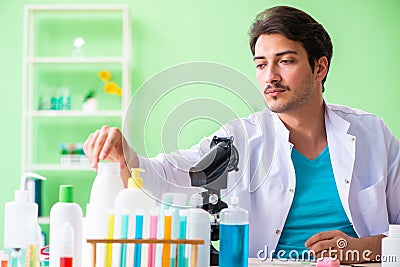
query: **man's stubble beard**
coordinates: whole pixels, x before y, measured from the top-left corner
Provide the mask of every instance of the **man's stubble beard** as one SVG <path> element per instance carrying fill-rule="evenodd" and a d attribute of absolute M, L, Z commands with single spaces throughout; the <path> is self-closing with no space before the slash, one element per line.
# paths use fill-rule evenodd
<path fill-rule="evenodd" d="M 284 102 L 278 105 L 274 105 L 274 102 L 280 97 L 273 97 L 265 96 L 265 101 L 268 107 L 272 112 L 277 113 L 288 113 L 293 111 L 307 104 L 313 96 L 315 88 L 313 79 L 311 74 L 303 81 L 302 86 L 298 88 L 294 91 L 289 88 L 285 93 L 289 94 L 295 92 L 298 94 L 291 94 L 291 98 Z"/>

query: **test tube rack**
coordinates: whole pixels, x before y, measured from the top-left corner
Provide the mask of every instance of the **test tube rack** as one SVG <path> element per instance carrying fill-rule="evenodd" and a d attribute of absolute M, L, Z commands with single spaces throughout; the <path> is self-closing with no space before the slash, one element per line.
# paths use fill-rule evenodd
<path fill-rule="evenodd" d="M 162 244 L 191 245 L 190 253 L 191 253 L 190 267 L 197 267 L 197 263 L 198 245 L 204 245 L 204 239 L 87 239 L 87 243 L 92 244 L 92 267 L 96 267 L 96 262 L 97 244 Z M 178 253 L 178 246 L 176 246 L 176 257 Z M 173 267 L 175 266 L 170 266 Z"/>

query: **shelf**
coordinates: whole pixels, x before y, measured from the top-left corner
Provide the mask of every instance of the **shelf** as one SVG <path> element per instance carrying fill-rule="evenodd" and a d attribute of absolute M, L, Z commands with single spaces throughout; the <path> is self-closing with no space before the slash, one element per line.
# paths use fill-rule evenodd
<path fill-rule="evenodd" d="M 77 110 L 42 110 L 38 111 L 34 111 L 28 112 L 27 116 L 36 117 L 119 117 L 123 116 L 123 114 L 121 110 L 109 110 L 88 112 Z"/>
<path fill-rule="evenodd" d="M 90 64 L 107 63 L 123 64 L 127 61 L 122 57 L 30 57 L 26 59 L 26 63 L 36 64 L 44 64 L 48 63 L 57 64 L 66 64 L 71 63 L 69 64 L 77 63 L 81 64 L 84 63 Z"/>
<path fill-rule="evenodd" d="M 96 173 L 87 160 L 83 159 L 77 160 L 73 157 L 64 158 L 61 154 L 60 144 L 76 144 L 84 141 L 89 135 L 104 124 L 122 128 L 125 113 L 129 106 L 132 86 L 131 74 L 131 23 L 128 6 L 124 5 L 25 5 L 22 72 L 22 84 L 21 164 L 21 171 L 42 173 L 50 181 L 44 185 L 42 193 L 46 195 L 42 203 L 43 217 L 38 218 L 38 223 L 46 226 L 51 222 L 48 213 L 50 202 L 58 193 L 57 187 L 59 183 L 68 184 L 70 180 L 72 184 L 80 189 L 76 196 L 77 203 L 83 207 L 88 201 L 87 189 Z M 120 97 L 111 98 L 100 88 L 104 85 L 97 75 L 99 70 L 108 70 L 113 74 L 112 81 L 118 84 L 123 91 Z M 64 86 L 68 88 L 73 110 L 38 110 L 38 108 L 51 108 L 52 97 L 60 97 Z M 82 98 L 88 90 L 97 90 L 101 93 L 95 97 L 99 105 L 97 111 L 82 111 Z M 80 52 L 74 49 L 73 42 L 79 36 L 83 37 L 86 43 Z M 49 227 L 43 227 L 47 234 Z"/>
<path fill-rule="evenodd" d="M 24 8 L 27 10 L 36 11 L 124 11 L 128 9 L 125 5 L 28 5 Z"/>
<path fill-rule="evenodd" d="M 71 165 L 51 164 L 30 164 L 32 165 L 28 165 L 26 169 L 28 170 L 35 171 L 96 171 L 89 165 Z"/>

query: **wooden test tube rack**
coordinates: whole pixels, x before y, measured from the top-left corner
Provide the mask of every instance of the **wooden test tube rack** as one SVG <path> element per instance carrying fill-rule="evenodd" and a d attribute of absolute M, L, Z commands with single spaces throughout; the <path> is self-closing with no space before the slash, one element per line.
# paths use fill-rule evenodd
<path fill-rule="evenodd" d="M 87 243 L 91 244 L 93 253 L 92 256 L 92 267 L 96 267 L 96 262 L 97 244 L 155 244 L 173 244 L 182 245 L 184 244 L 191 245 L 191 258 L 190 267 L 197 267 L 197 263 L 198 245 L 203 245 L 205 240 L 199 239 L 169 239 L 171 240 L 165 239 L 87 239 Z M 178 254 L 178 246 L 176 246 L 176 254 Z M 175 266 L 170 266 L 173 267 Z"/>

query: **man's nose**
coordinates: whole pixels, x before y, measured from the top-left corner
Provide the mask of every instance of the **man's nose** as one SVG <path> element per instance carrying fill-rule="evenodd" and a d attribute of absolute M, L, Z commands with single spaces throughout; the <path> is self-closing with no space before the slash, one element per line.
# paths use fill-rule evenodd
<path fill-rule="evenodd" d="M 265 77 L 265 82 L 268 84 L 275 84 L 280 82 L 281 81 L 281 77 L 278 70 L 276 66 L 271 65 L 266 68 Z"/>

